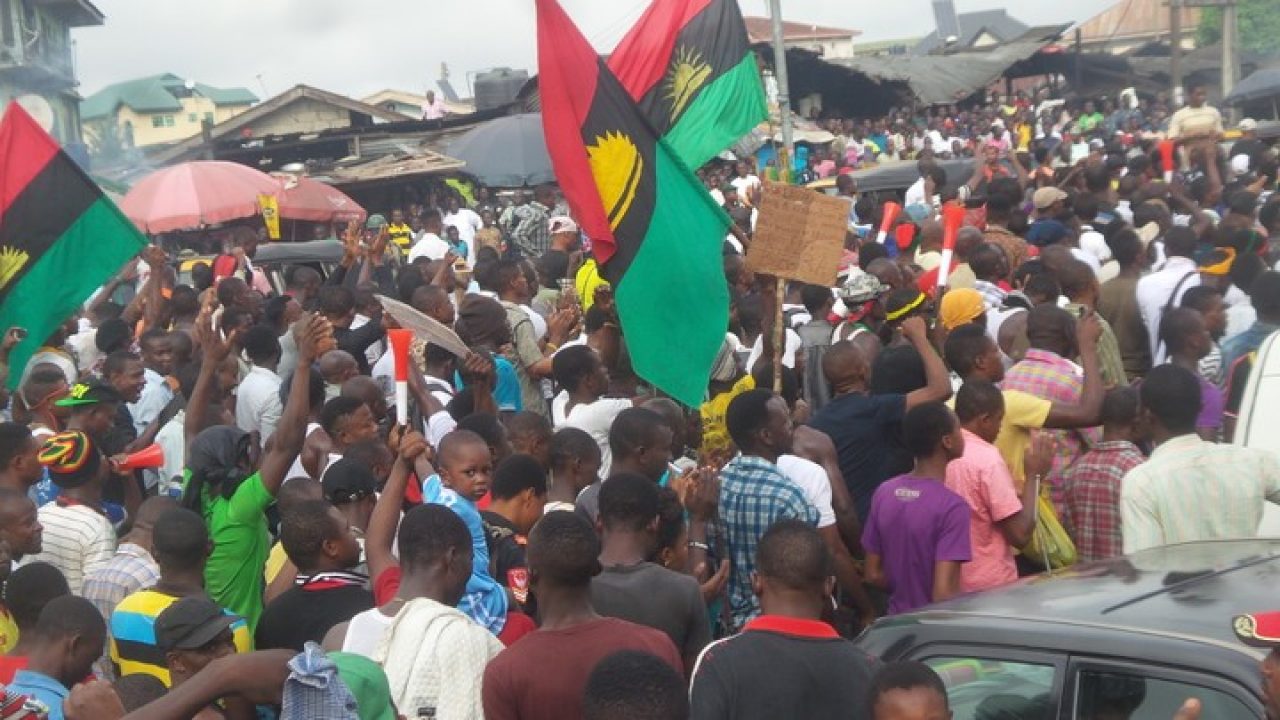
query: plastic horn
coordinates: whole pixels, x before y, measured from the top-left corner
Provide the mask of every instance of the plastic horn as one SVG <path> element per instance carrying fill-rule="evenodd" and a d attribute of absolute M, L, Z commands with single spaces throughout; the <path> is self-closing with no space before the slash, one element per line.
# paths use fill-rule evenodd
<path fill-rule="evenodd" d="M 888 234 L 893 227 L 902 210 L 902 206 L 894 202 L 887 202 L 882 205 L 882 220 L 877 237 L 877 243 L 882 245 L 886 243 Z"/>
<path fill-rule="evenodd" d="M 897 226 L 895 233 L 896 244 L 900 251 L 910 248 L 915 238 L 915 225 L 910 223 L 904 223 Z"/>
<path fill-rule="evenodd" d="M 165 459 L 163 447 L 159 444 L 155 443 L 143 449 L 128 455 L 116 466 L 119 471 L 131 471 L 141 469 L 155 468 L 163 466 Z"/>
<path fill-rule="evenodd" d="M 1163 176 L 1165 183 L 1171 183 L 1174 171 L 1175 153 L 1175 141 L 1167 139 L 1159 142 L 1159 150 L 1162 161 Z"/>
<path fill-rule="evenodd" d="M 940 289 L 946 286 L 950 271 L 957 237 L 964 220 L 966 213 L 964 206 L 957 203 L 950 203 L 943 208 L 943 220 L 944 230 L 942 255 L 939 267 L 937 286 Z"/>
<path fill-rule="evenodd" d="M 404 329 L 389 329 L 387 333 L 393 353 L 395 380 L 395 401 L 397 417 L 397 423 L 402 426 L 407 425 L 409 420 L 408 403 L 409 350 L 412 337 L 411 331 Z"/>

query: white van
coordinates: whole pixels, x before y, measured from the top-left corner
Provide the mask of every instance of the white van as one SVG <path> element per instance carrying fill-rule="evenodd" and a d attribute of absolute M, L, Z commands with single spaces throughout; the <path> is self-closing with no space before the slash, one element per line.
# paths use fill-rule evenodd
<path fill-rule="evenodd" d="M 1261 448 L 1280 453 L 1280 333 L 1273 333 L 1260 346 L 1241 405 L 1233 442 L 1244 447 Z M 1280 506 L 1268 502 L 1259 529 L 1259 535 L 1266 537 L 1280 537 Z"/>

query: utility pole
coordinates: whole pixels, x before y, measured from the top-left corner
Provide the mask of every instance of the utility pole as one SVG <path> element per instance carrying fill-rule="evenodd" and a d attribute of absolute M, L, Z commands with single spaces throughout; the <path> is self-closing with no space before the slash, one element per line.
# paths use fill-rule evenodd
<path fill-rule="evenodd" d="M 1229 0 L 1222 7 L 1222 94 L 1223 100 L 1231 93 L 1236 83 L 1239 64 L 1239 54 L 1237 8 L 1236 0 Z M 1234 110 L 1229 111 L 1234 117 Z"/>
<path fill-rule="evenodd" d="M 1181 14 L 1182 0 L 1169 0 L 1170 13 L 1170 60 L 1171 100 L 1174 105 L 1174 109 L 1182 103 L 1179 102 L 1182 91 L 1181 56 L 1182 44 Z"/>
<path fill-rule="evenodd" d="M 783 152 L 779 154 L 779 170 L 783 181 L 787 180 L 791 174 L 791 165 L 794 147 L 787 64 L 784 32 L 781 5 L 781 0 L 769 0 L 774 50 L 775 79 L 777 86 L 780 121 L 783 138 Z"/>

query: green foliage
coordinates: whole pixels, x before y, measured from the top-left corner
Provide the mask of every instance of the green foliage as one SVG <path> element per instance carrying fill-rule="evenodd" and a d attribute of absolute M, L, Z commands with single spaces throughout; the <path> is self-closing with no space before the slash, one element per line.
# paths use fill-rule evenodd
<path fill-rule="evenodd" d="M 1239 0 L 1237 18 L 1240 46 L 1242 50 L 1264 53 L 1280 53 L 1280 8 L 1275 0 Z M 1217 44 L 1222 38 L 1222 10 L 1218 8 L 1205 8 L 1202 12 L 1202 19 L 1196 35 L 1197 46 Z"/>

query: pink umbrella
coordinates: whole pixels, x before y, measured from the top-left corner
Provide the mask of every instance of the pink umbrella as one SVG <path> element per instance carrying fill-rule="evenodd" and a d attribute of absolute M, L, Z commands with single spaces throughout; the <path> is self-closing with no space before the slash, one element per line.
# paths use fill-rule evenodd
<path fill-rule="evenodd" d="M 287 219 L 326 223 L 337 222 L 363 221 L 367 215 L 366 210 L 340 190 L 324 183 L 307 177 L 281 176 L 274 176 L 280 187 L 277 193 L 280 215 L 283 219 Z"/>
<path fill-rule="evenodd" d="M 280 191 L 279 185 L 271 176 L 242 164 L 219 161 L 194 161 L 159 170 L 144 178 L 131 189 L 120 204 L 121 209 L 140 229 L 149 234 L 192 229 L 236 219 L 251 217 L 260 213 L 259 194 L 273 195 Z"/>

